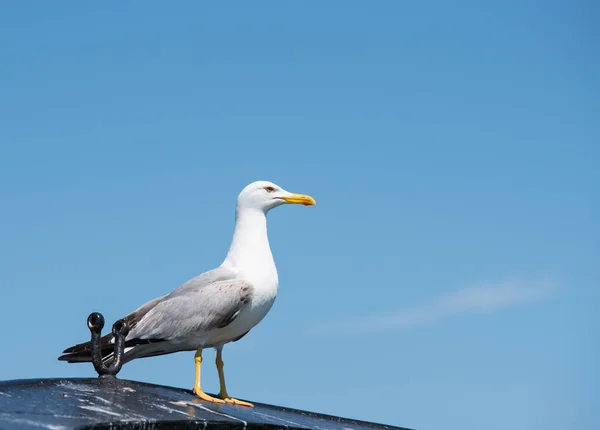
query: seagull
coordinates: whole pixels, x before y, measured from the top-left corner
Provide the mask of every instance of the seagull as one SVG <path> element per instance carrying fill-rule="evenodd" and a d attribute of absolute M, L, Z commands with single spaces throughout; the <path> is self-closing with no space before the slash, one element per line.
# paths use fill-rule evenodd
<path fill-rule="evenodd" d="M 124 318 L 130 328 L 125 344 L 124 363 L 135 359 L 162 355 L 183 351 L 195 351 L 195 380 L 193 391 L 200 399 L 216 403 L 224 403 L 253 407 L 250 403 L 230 397 L 226 388 L 222 355 L 224 345 L 241 339 L 266 316 L 275 301 L 278 289 L 278 275 L 268 240 L 266 215 L 272 209 L 284 204 L 315 205 L 315 200 L 307 195 L 291 193 L 271 182 L 257 181 L 246 186 L 237 197 L 234 234 L 228 253 L 220 266 L 194 277 L 168 294 L 154 299 L 144 304 Z M 216 363 L 220 385 L 218 398 L 206 394 L 201 388 L 201 375 L 202 353 L 205 348 L 216 348 Z M 66 349 L 58 359 L 70 363 L 91 361 L 91 342 L 86 342 Z M 104 363 L 110 363 L 114 354 L 114 337 L 112 333 L 101 338 L 102 355 Z"/>

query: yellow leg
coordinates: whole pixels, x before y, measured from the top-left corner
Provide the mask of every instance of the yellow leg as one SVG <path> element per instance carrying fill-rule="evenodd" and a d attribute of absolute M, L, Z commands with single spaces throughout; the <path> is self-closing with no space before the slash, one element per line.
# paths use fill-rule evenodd
<path fill-rule="evenodd" d="M 193 391 L 200 399 L 211 402 L 220 403 L 225 403 L 224 400 L 219 399 L 208 395 L 204 393 L 201 387 L 201 375 L 202 353 L 202 347 L 199 347 L 196 352 L 195 357 L 195 382 L 194 386 Z"/>
<path fill-rule="evenodd" d="M 236 405 L 250 407 L 254 407 L 254 405 L 248 402 L 243 401 L 235 399 L 230 397 L 227 392 L 224 374 L 223 367 L 224 367 L 224 363 L 222 359 L 222 348 L 217 348 L 216 365 L 218 372 L 220 384 L 220 390 L 219 397 L 225 401 L 226 403 L 230 403 Z"/>

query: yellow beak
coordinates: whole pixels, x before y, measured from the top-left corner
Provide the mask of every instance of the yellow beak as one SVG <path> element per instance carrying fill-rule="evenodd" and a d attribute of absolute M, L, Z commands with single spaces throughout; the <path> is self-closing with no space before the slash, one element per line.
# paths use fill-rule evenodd
<path fill-rule="evenodd" d="M 316 205 L 315 199 L 307 195 L 296 194 L 292 194 L 284 197 L 280 197 L 287 203 L 292 204 L 302 204 L 306 206 L 312 205 Z"/>

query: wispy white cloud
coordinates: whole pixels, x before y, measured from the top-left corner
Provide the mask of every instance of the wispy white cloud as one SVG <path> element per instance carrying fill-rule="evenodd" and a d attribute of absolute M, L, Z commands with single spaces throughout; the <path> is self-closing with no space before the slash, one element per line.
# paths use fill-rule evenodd
<path fill-rule="evenodd" d="M 409 329 L 414 327 L 432 324 L 459 314 L 492 312 L 504 309 L 528 304 L 549 298 L 555 290 L 556 284 L 550 280 L 530 281 L 511 280 L 499 283 L 492 283 L 475 285 L 439 296 L 425 304 L 384 313 L 380 313 L 339 321 L 332 321 L 314 326 L 310 328 L 311 334 L 322 333 L 333 333 L 344 334 L 391 330 Z"/>

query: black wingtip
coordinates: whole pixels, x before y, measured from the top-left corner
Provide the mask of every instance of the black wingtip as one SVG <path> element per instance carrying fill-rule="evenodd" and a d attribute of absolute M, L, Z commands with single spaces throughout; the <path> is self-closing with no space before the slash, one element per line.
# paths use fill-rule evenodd
<path fill-rule="evenodd" d="M 89 355 L 77 354 L 65 354 L 58 357 L 59 362 L 60 361 L 65 361 L 68 363 L 77 363 L 90 362 L 91 360 L 91 356 Z"/>
<path fill-rule="evenodd" d="M 66 349 L 61 353 L 64 355 L 59 356 L 58 359 L 60 361 L 68 361 L 76 357 L 87 356 L 91 356 L 91 351 L 89 342 L 85 342 L 80 344 L 74 345 Z"/>
<path fill-rule="evenodd" d="M 60 361 L 66 361 L 71 362 L 71 360 L 77 355 L 73 354 L 65 354 L 58 357 L 59 362 Z"/>

